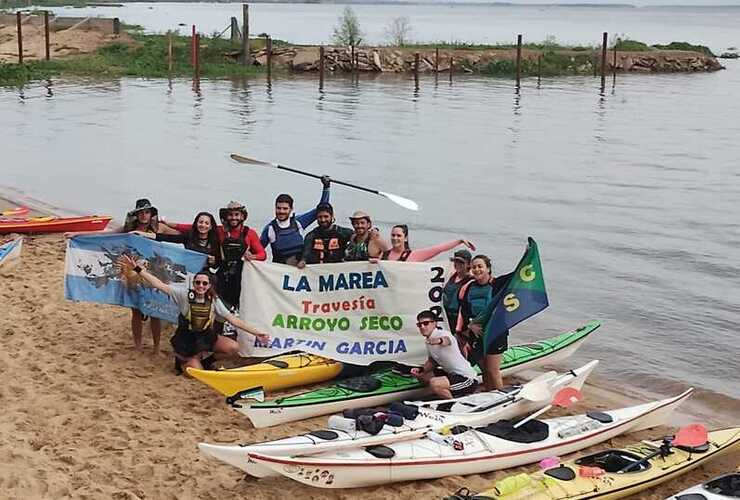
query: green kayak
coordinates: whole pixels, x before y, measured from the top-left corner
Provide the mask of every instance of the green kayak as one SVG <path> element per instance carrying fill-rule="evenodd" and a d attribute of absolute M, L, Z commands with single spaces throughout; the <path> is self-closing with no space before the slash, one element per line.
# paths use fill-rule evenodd
<path fill-rule="evenodd" d="M 416 399 L 428 394 L 429 390 L 412 376 L 399 373 L 388 368 L 364 376 L 345 379 L 334 383 L 330 386 L 258 403 L 252 403 L 234 398 L 229 403 L 238 411 L 248 417 L 256 428 L 272 426 L 279 424 L 337 412 L 350 408 L 372 407 L 386 405 L 394 401 Z M 592 321 L 576 329 L 547 339 L 528 344 L 513 345 L 504 353 L 501 370 L 504 376 L 510 375 L 516 372 L 558 362 L 570 356 L 585 340 L 589 335 L 600 327 L 600 322 Z"/>

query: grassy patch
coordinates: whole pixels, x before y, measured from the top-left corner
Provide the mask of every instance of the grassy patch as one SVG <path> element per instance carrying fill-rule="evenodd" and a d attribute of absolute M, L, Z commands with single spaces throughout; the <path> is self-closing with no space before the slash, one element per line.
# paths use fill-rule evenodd
<path fill-rule="evenodd" d="M 620 51 L 648 51 L 655 50 L 651 48 L 651 47 L 644 43 L 636 40 L 625 39 L 623 40 L 618 40 L 615 45 L 615 48 Z"/>
<path fill-rule="evenodd" d="M 193 67 L 191 63 L 191 37 L 173 35 L 173 67 L 171 72 L 167 61 L 168 41 L 167 35 L 147 35 L 134 31 L 131 35 L 138 43 L 136 47 L 130 47 L 123 43 L 115 43 L 102 47 L 92 54 L 48 61 L 30 61 L 22 65 L 12 64 L 0 64 L 0 84 L 16 84 L 36 79 L 40 79 L 62 74 L 97 76 L 129 76 L 150 77 L 189 76 L 193 74 Z M 240 50 L 240 45 L 225 39 L 203 37 L 201 41 L 201 76 L 208 77 L 254 74 L 261 72 L 261 68 L 253 66 L 244 67 L 224 54 Z"/>
<path fill-rule="evenodd" d="M 587 54 L 565 54 L 552 51 L 546 51 L 542 53 L 541 69 L 537 60 L 523 59 L 521 71 L 523 76 L 536 76 L 540 74 L 544 77 L 567 75 L 582 75 L 593 74 L 595 63 L 591 53 Z M 516 74 L 516 62 L 512 60 L 496 60 L 481 68 L 481 72 L 491 76 L 510 77 Z"/>
<path fill-rule="evenodd" d="M 671 42 L 670 44 L 664 45 L 653 45 L 654 48 L 662 50 L 672 50 L 693 51 L 702 53 L 706 55 L 714 57 L 714 55 L 708 47 L 700 45 L 694 45 L 687 42 Z"/>
<path fill-rule="evenodd" d="M 438 48 L 441 50 L 509 50 L 517 48 L 516 43 L 481 44 L 477 44 L 465 42 L 431 42 L 427 43 L 414 43 L 406 44 L 402 49 L 411 49 L 426 50 Z M 537 43 L 522 43 L 523 49 L 540 50 L 556 50 L 579 51 L 592 51 L 595 47 L 582 45 L 573 46 L 561 45 L 555 42 L 544 41 Z"/>

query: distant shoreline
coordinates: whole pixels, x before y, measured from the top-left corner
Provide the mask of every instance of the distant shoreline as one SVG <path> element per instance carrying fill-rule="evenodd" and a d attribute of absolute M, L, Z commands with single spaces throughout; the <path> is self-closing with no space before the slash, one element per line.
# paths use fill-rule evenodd
<path fill-rule="evenodd" d="M 454 1 L 444 0 L 440 1 L 430 0 L 251 0 L 246 3 L 275 4 L 308 4 L 331 5 L 404 5 L 469 6 L 531 8 L 588 8 L 601 9 L 605 8 L 624 9 L 714 9 L 719 8 L 740 9 L 740 4 L 650 4 L 640 5 L 628 3 L 597 3 L 587 2 L 565 3 L 532 3 L 472 1 L 468 0 Z M 44 7 L 61 7 L 65 6 L 78 7 L 119 7 L 127 3 L 212 3 L 216 4 L 245 3 L 241 0 L 217 0 L 204 2 L 200 0 L 138 0 L 96 1 L 87 2 L 83 0 L 42 0 L 29 5 L 23 0 L 7 0 L 3 2 L 0 0 L 0 10 L 7 9 L 20 9 Z"/>

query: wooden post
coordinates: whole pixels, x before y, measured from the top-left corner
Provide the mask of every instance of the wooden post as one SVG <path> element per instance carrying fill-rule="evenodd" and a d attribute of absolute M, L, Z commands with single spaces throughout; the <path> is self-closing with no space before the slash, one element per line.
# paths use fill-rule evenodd
<path fill-rule="evenodd" d="M 518 33 L 517 38 L 516 63 L 516 86 L 519 87 L 521 78 L 521 62 L 522 40 L 522 35 Z"/>
<path fill-rule="evenodd" d="M 319 89 L 322 90 L 324 85 L 324 77 L 325 55 L 325 50 L 322 44 L 319 49 Z"/>
<path fill-rule="evenodd" d="M 455 57 L 451 56 L 450 55 L 449 79 L 449 82 L 452 83 L 453 79 L 454 58 Z"/>
<path fill-rule="evenodd" d="M 615 42 L 615 45 L 613 51 L 613 60 L 612 67 L 614 80 L 616 78 L 617 70 L 617 44 L 619 40 L 617 38 L 617 42 Z"/>
<path fill-rule="evenodd" d="M 271 78 L 272 54 L 272 43 L 271 36 L 268 35 L 266 39 L 266 45 L 267 67 L 267 77 L 269 81 Z"/>
<path fill-rule="evenodd" d="M 435 73 L 438 73 L 439 71 L 439 47 L 435 47 Z"/>
<path fill-rule="evenodd" d="M 355 67 L 355 46 L 353 45 L 351 45 L 351 68 L 353 72 L 356 68 Z"/>
<path fill-rule="evenodd" d="M 419 73 L 420 55 L 417 51 L 414 56 L 414 72 L 415 90 L 418 91 L 419 89 Z"/>
<path fill-rule="evenodd" d="M 542 59 L 542 55 L 541 53 L 538 57 L 538 78 L 537 83 L 539 88 L 541 81 L 541 75 Z"/>
<path fill-rule="evenodd" d="M 241 40 L 241 35 L 239 31 L 238 22 L 236 17 L 232 16 L 230 19 L 230 41 L 233 43 Z"/>
<path fill-rule="evenodd" d="M 608 33 L 603 31 L 602 55 L 601 66 L 601 84 L 602 88 L 605 87 L 606 70 L 607 60 L 606 62 L 607 57 L 607 53 Z"/>
<path fill-rule="evenodd" d="M 172 35 L 171 31 L 168 31 L 167 35 L 168 41 L 168 71 L 172 73 L 173 67 L 173 42 Z"/>
<path fill-rule="evenodd" d="M 196 64 L 196 26 L 192 24 L 191 46 L 191 64 L 194 68 Z"/>
<path fill-rule="evenodd" d="M 120 21 L 117 17 L 113 19 L 113 34 L 118 35 L 120 34 Z"/>
<path fill-rule="evenodd" d="M 194 38 L 195 51 L 194 60 L 195 60 L 194 69 L 195 78 L 199 80 L 200 72 L 200 35 L 196 34 Z"/>
<path fill-rule="evenodd" d="M 23 64 L 23 49 L 22 30 L 21 17 L 21 13 L 19 10 L 16 14 L 17 27 L 17 31 L 18 43 L 17 41 L 18 49 L 18 64 Z"/>
<path fill-rule="evenodd" d="M 49 11 L 44 11 L 44 21 L 45 43 L 45 58 L 47 61 L 50 60 L 50 42 L 49 19 Z"/>
<path fill-rule="evenodd" d="M 251 64 L 252 62 L 249 44 L 249 15 L 248 4 L 243 4 L 243 16 L 242 39 L 242 64 L 246 66 Z"/>

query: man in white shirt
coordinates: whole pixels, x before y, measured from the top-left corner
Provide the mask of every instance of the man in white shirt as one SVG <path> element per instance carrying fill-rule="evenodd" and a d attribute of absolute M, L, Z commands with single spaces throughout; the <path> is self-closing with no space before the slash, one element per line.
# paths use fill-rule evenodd
<path fill-rule="evenodd" d="M 413 368 L 410 373 L 419 380 L 429 385 L 434 394 L 443 399 L 450 399 L 473 393 L 478 385 L 477 373 L 461 353 L 456 340 L 450 332 L 439 327 L 437 317 L 431 310 L 423 310 L 417 316 L 417 326 L 420 332 L 426 339 L 426 346 L 429 356 L 421 369 Z"/>

